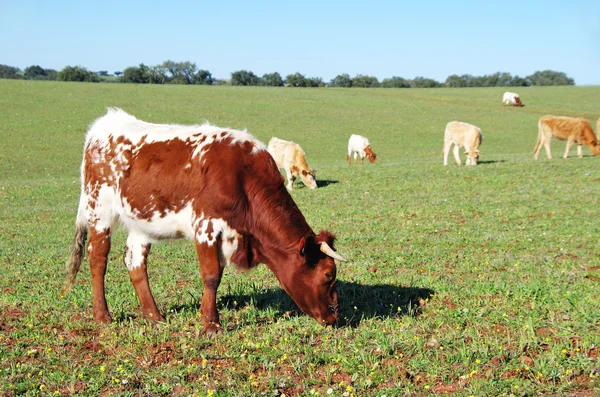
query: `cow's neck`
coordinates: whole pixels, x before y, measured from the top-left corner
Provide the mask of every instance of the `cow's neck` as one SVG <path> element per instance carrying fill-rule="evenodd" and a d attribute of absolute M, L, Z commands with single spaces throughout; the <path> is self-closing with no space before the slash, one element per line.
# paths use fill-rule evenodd
<path fill-rule="evenodd" d="M 265 188 L 256 194 L 255 200 L 251 200 L 252 224 L 250 232 L 260 244 L 260 252 L 267 265 L 274 271 L 278 268 L 283 267 L 293 266 L 294 259 L 300 259 L 298 244 L 303 237 L 314 234 L 297 206 L 283 185 L 283 183 L 276 188 Z"/>

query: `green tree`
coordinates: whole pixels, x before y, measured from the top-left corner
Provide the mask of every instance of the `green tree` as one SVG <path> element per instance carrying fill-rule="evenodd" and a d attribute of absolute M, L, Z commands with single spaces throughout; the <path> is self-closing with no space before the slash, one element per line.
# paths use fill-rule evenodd
<path fill-rule="evenodd" d="M 0 78 L 7 79 L 22 79 L 22 77 L 19 73 L 21 69 L 14 67 L 6 65 L 0 64 Z"/>
<path fill-rule="evenodd" d="M 200 69 L 194 76 L 193 80 L 194 84 L 208 85 L 212 85 L 213 83 L 213 78 L 211 73 L 207 70 Z"/>
<path fill-rule="evenodd" d="M 542 71 L 537 71 L 533 74 L 526 78 L 531 81 L 531 85 L 538 86 L 567 85 L 575 85 L 575 80 L 567 76 L 564 72 L 558 72 L 550 70 L 546 70 Z"/>
<path fill-rule="evenodd" d="M 306 87 L 307 83 L 306 79 L 304 75 L 298 72 L 294 73 L 296 74 L 290 74 L 286 76 L 286 80 L 285 82 L 287 86 L 296 87 Z"/>
<path fill-rule="evenodd" d="M 348 74 L 340 74 L 330 81 L 329 85 L 332 87 L 346 87 L 344 88 L 352 87 L 352 80 Z"/>
<path fill-rule="evenodd" d="M 379 87 L 379 83 L 377 78 L 376 77 L 358 74 L 358 75 L 353 78 L 352 81 L 352 87 L 373 88 Z"/>
<path fill-rule="evenodd" d="M 161 65 L 155 65 L 146 69 L 147 82 L 153 84 L 164 84 L 168 81 L 166 69 Z"/>
<path fill-rule="evenodd" d="M 57 73 L 57 80 L 62 81 L 67 81 L 90 82 L 99 82 L 100 80 L 97 74 L 90 71 L 83 67 L 79 66 L 67 66 Z"/>
<path fill-rule="evenodd" d="M 121 78 L 122 82 L 127 83 L 133 83 L 144 84 L 150 82 L 150 68 L 142 63 L 137 67 L 130 67 L 126 68 L 123 72 L 123 76 Z"/>
<path fill-rule="evenodd" d="M 410 82 L 402 77 L 398 77 L 394 76 L 395 77 L 384 79 L 381 84 L 381 87 L 386 88 L 410 88 Z"/>
<path fill-rule="evenodd" d="M 241 70 L 231 73 L 231 85 L 250 86 L 254 86 L 259 85 L 259 77 L 254 74 L 252 71 Z"/>
<path fill-rule="evenodd" d="M 323 78 L 317 77 L 310 77 L 312 78 L 307 78 L 305 79 L 305 83 L 306 87 L 323 87 L 326 85 L 325 84 L 322 79 Z"/>
<path fill-rule="evenodd" d="M 467 75 L 457 76 L 459 75 L 454 74 L 452 75 L 447 77 L 447 78 L 444 84 L 445 86 L 450 87 L 458 88 L 459 87 L 467 87 L 468 84 L 467 79 Z"/>
<path fill-rule="evenodd" d="M 420 88 L 429 88 L 440 87 L 441 85 L 442 84 L 432 79 L 418 76 L 413 79 L 411 83 L 411 87 Z"/>
<path fill-rule="evenodd" d="M 48 78 L 48 74 L 46 70 L 38 65 L 33 65 L 26 68 L 25 67 L 24 74 L 24 78 L 30 80 L 47 80 Z"/>
<path fill-rule="evenodd" d="M 167 82 L 178 84 L 192 84 L 197 68 L 196 64 L 188 61 L 180 62 L 176 62 L 169 60 L 163 62 L 162 67 L 168 71 L 169 78 Z"/>
<path fill-rule="evenodd" d="M 281 76 L 278 72 L 268 74 L 264 74 L 261 79 L 261 84 L 265 86 L 283 86 L 284 82 Z"/>

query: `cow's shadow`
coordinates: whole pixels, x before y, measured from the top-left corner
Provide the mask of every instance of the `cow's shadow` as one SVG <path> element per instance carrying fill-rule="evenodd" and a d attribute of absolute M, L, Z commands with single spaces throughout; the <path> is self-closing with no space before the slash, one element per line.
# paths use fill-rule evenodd
<path fill-rule="evenodd" d="M 339 181 L 335 180 L 318 180 L 316 181 L 318 188 L 321 188 L 329 186 L 329 185 L 339 183 Z"/>
<path fill-rule="evenodd" d="M 337 325 L 343 327 L 357 327 L 362 320 L 374 318 L 388 318 L 402 316 L 418 316 L 421 312 L 426 300 L 433 295 L 434 291 L 428 288 L 412 287 L 405 287 L 387 284 L 367 285 L 351 282 L 346 282 L 338 280 L 336 285 L 340 303 L 340 313 L 339 320 Z M 276 317 L 301 315 L 301 313 L 291 298 L 280 288 L 244 294 L 229 294 L 218 296 L 218 309 L 228 308 L 235 310 L 250 304 L 261 310 L 269 309 Z M 175 307 L 170 307 L 170 311 L 178 311 L 184 309 L 198 309 L 199 299 L 194 302 Z"/>
<path fill-rule="evenodd" d="M 506 160 L 480 160 L 479 159 L 478 164 L 487 164 L 502 163 L 506 162 Z"/>

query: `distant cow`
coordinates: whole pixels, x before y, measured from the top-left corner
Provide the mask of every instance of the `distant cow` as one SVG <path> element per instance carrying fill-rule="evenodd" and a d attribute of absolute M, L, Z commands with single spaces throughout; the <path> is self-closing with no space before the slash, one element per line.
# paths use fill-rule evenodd
<path fill-rule="evenodd" d="M 299 176 L 304 184 L 311 189 L 317 189 L 315 171 L 309 167 L 306 160 L 305 153 L 301 147 L 296 143 L 272 137 L 268 144 L 268 151 L 274 159 L 277 166 L 284 169 L 287 175 L 287 188 L 292 191 L 294 179 Z"/>
<path fill-rule="evenodd" d="M 354 155 L 354 163 L 356 164 L 358 155 L 361 159 L 361 164 L 364 164 L 364 159 L 366 156 L 371 163 L 376 164 L 376 155 L 373 151 L 370 144 L 368 139 L 360 135 L 352 134 L 349 140 L 348 145 L 347 163 L 350 165 L 350 160 L 353 153 Z"/>
<path fill-rule="evenodd" d="M 336 266 L 334 259 L 345 260 L 332 249 L 334 238 L 329 232 L 314 233 L 283 184 L 283 178 L 264 144 L 247 132 L 217 127 L 207 124 L 186 126 L 143 122 L 119 109 L 112 109 L 93 123 L 86 136 L 81 169 L 81 193 L 76 220 L 75 238 L 72 244 L 64 292 L 68 291 L 75 279 L 84 254 L 86 240 L 89 232 L 87 248 L 91 270 L 94 318 L 99 324 L 112 321 L 105 297 L 105 277 L 113 228 L 118 220 L 128 232 L 124 261 L 145 318 L 153 321 L 164 320 L 151 294 L 147 272 L 147 259 L 152 244 L 161 240 L 185 237 L 194 241 L 204 286 L 200 310 L 200 319 L 207 333 L 212 334 L 222 330 L 215 300 L 225 265 L 233 264 L 242 269 L 255 268 L 260 262 L 266 264 L 301 310 L 315 318 L 321 324 L 333 324 L 339 315 L 336 287 Z"/>
<path fill-rule="evenodd" d="M 583 157 L 582 150 L 582 145 L 585 144 L 589 146 L 594 156 L 600 155 L 600 143 L 595 135 L 591 125 L 586 119 L 560 116 L 554 116 L 548 115 L 540 118 L 538 125 L 538 139 L 534 151 L 534 159 L 537 160 L 542 145 L 544 145 L 548 159 L 552 158 L 550 147 L 551 138 L 553 137 L 559 140 L 567 140 L 565 153 L 562 158 L 567 158 L 573 143 L 577 143 L 577 149 L 578 157 Z"/>
<path fill-rule="evenodd" d="M 454 145 L 453 151 L 456 162 L 459 166 L 462 164 L 459 155 L 459 148 L 464 146 L 467 157 L 466 165 L 477 165 L 480 153 L 479 151 L 479 147 L 482 141 L 482 134 L 480 128 L 467 123 L 457 121 L 453 121 L 448 123 L 445 130 L 444 139 L 443 155 L 444 157 L 444 166 L 448 166 L 448 157 L 451 146 Z"/>
<path fill-rule="evenodd" d="M 522 107 L 523 105 L 518 94 L 510 92 L 505 92 L 503 95 L 502 104 L 505 105 L 509 105 Z"/>

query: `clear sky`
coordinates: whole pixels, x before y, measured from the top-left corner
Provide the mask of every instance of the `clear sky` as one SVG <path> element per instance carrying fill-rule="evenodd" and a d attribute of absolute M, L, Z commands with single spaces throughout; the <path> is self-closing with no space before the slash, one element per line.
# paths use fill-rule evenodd
<path fill-rule="evenodd" d="M 248 1 L 217 0 L 212 2 L 180 0 L 171 2 L 129 1 L 0 0 L 0 63 L 23 68 L 33 65 L 59 70 L 66 66 L 82 66 L 92 71 L 106 70 L 110 73 L 143 63 L 152 66 L 167 60 L 195 62 L 199 69 L 208 69 L 215 78 L 229 78 L 232 72 L 244 69 L 261 76 L 266 73 L 279 72 L 283 77 L 297 71 L 308 77 L 320 77 L 327 82 L 339 74 L 376 76 L 379 80 L 394 76 L 409 78 L 424 76 L 443 82 L 451 74 L 485 75 L 501 71 L 524 77 L 538 70 L 550 69 L 564 72 L 579 85 L 600 85 L 600 0 L 468 1 L 329 1 L 325 0 L 275 1 L 254 0 Z"/>

